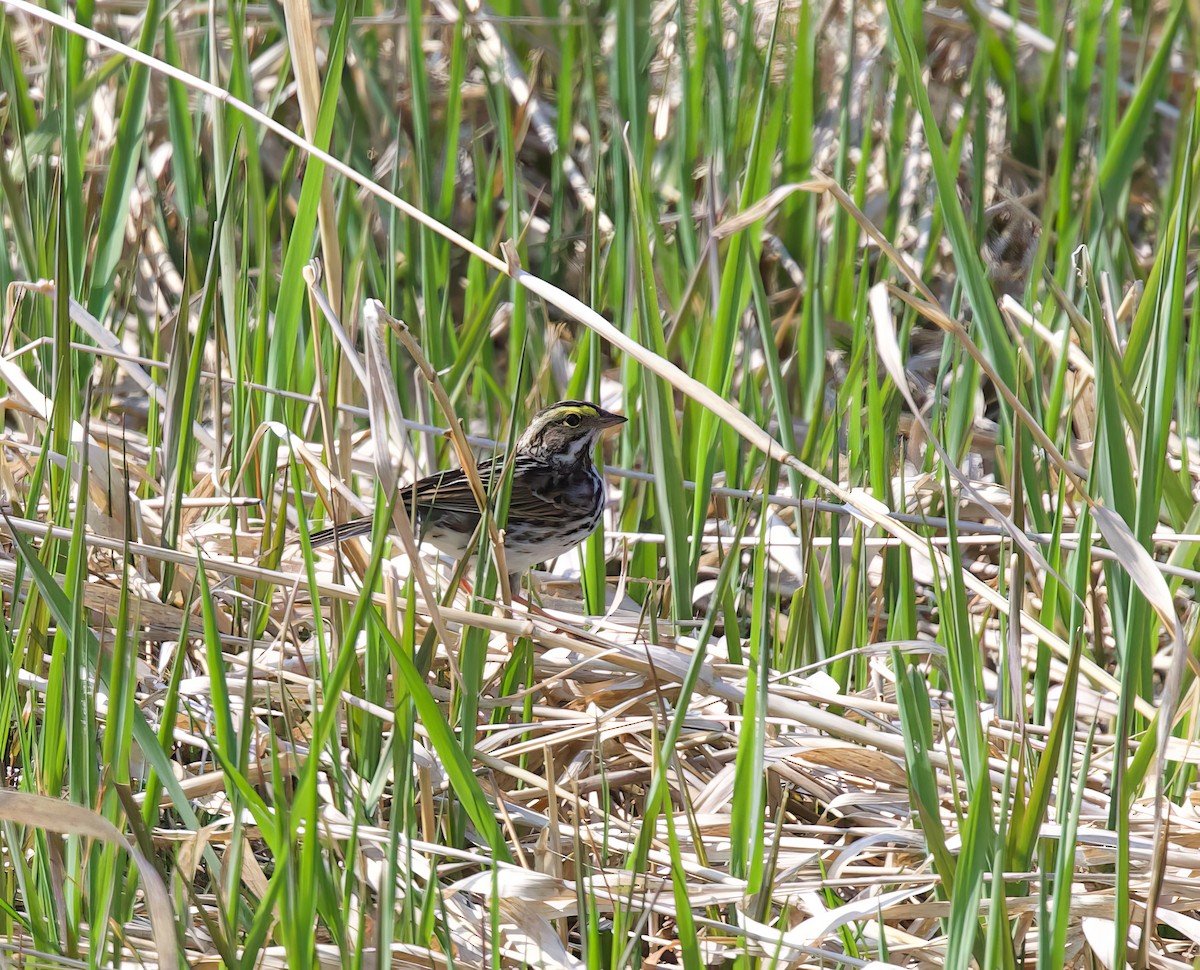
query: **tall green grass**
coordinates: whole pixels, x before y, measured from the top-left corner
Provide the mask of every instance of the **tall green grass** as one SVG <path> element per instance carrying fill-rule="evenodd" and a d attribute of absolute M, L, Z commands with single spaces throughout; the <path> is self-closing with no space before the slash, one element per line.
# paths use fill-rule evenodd
<path fill-rule="evenodd" d="M 51 963 L 220 961 L 228 965 L 628 966 L 1097 965 L 1189 965 L 1200 956 L 1188 818 L 1194 786 L 1198 369 L 1189 256 L 1197 221 L 1195 58 L 1184 4 L 1051 6 L 952 12 L 902 0 L 830 8 L 810 3 L 410 3 L 148 6 L 138 11 L 80 2 L 68 26 L 53 7 L 0 3 L 0 284 L 5 285 L 2 487 L 10 541 L 0 628 L 0 938 Z M 448 569 L 413 575 L 388 486 L 462 460 L 445 429 L 460 420 L 480 456 L 512 439 L 538 406 L 566 396 L 598 399 L 631 419 L 601 455 L 614 501 L 602 531 L 527 587 L 538 610 L 508 603 L 490 566 L 462 591 Z M 374 507 L 372 542 L 313 551 L 311 530 Z M 405 324 L 415 346 L 382 329 L 368 299 Z"/>

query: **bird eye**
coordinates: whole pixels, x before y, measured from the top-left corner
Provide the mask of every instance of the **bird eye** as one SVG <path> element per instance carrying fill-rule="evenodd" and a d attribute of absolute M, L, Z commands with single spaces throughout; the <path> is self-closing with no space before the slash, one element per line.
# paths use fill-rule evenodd
<path fill-rule="evenodd" d="M 567 427 L 576 428 L 581 424 L 581 416 L 576 413 L 570 413 L 564 417 L 563 422 Z"/>

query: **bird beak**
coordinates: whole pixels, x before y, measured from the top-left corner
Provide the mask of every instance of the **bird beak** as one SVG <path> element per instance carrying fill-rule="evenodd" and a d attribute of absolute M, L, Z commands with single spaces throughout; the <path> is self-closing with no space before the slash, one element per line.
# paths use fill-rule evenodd
<path fill-rule="evenodd" d="M 627 419 L 623 416 L 611 413 L 603 410 L 599 410 L 598 417 L 598 425 L 604 431 L 614 429 L 626 423 Z"/>

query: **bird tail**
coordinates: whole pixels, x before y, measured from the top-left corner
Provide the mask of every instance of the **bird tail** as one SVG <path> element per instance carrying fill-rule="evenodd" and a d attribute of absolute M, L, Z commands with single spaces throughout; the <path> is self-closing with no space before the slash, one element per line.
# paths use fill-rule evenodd
<path fill-rule="evenodd" d="M 370 535 L 373 529 L 373 516 L 365 516 L 312 533 L 310 537 L 310 546 L 316 547 L 334 542 L 347 540 Z"/>

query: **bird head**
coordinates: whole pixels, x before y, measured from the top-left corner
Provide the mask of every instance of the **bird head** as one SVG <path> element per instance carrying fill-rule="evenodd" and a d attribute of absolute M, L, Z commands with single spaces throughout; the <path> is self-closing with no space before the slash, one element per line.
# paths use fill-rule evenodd
<path fill-rule="evenodd" d="M 564 465 L 572 465 L 590 457 L 598 440 L 608 430 L 625 423 L 626 418 L 607 411 L 592 403 L 584 401 L 561 401 L 537 412 L 517 442 L 516 451 Z"/>

